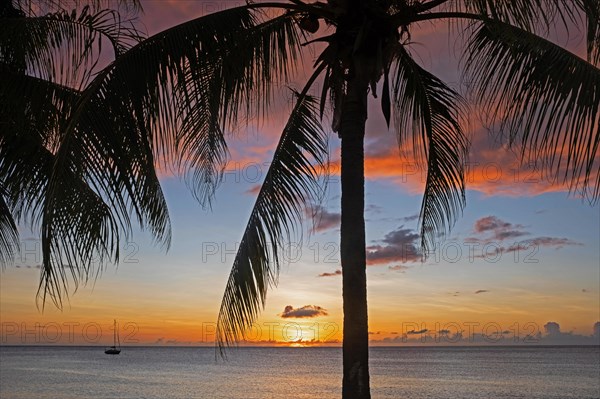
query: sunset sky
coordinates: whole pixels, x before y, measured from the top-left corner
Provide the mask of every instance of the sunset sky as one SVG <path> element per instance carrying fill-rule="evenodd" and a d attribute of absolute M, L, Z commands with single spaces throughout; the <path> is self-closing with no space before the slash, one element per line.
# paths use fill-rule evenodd
<path fill-rule="evenodd" d="M 467 180 L 467 207 L 450 234 L 423 263 L 418 253 L 418 216 L 424 179 L 409 155 L 400 156 L 395 134 L 386 127 L 377 102 L 371 102 L 366 139 L 366 204 L 368 263 L 369 320 L 372 344 L 432 344 L 442 336 L 455 343 L 508 343 L 531 338 L 531 343 L 591 343 L 595 323 L 600 320 L 600 205 L 592 205 L 553 180 L 526 165 L 519 166 L 517 157 L 487 133 L 478 110 L 473 106 L 468 130 L 472 141 Z M 48 303 L 43 313 L 35 305 L 41 250 L 36 234 L 23 226 L 21 232 L 22 248 L 15 261 L 0 274 L 0 298 L 1 344 L 59 343 L 104 344 L 112 340 L 112 319 L 119 321 L 121 339 L 127 344 L 190 345 L 211 345 L 223 290 L 258 187 L 265 175 L 288 108 L 288 86 L 301 88 L 302 71 L 297 81 L 281 85 L 281 98 L 262 125 L 243 128 L 229 141 L 231 158 L 211 209 L 202 209 L 179 178 L 164 171 L 161 178 L 171 213 L 173 232 L 172 246 L 168 252 L 153 246 L 149 234 L 137 231 L 131 243 L 122 243 L 123 261 L 118 267 L 109 266 L 96 281 L 78 289 L 61 312 Z M 251 332 L 251 341 L 260 344 L 305 342 L 334 344 L 341 339 L 342 310 L 339 247 L 339 138 L 330 134 L 332 169 L 323 203 L 312 206 L 322 212 L 314 224 L 307 213 L 302 240 L 292 244 L 288 264 L 281 269 L 279 285 L 271 290 L 257 328 Z M 458 70 L 461 42 L 457 35 L 449 35 L 446 27 L 425 24 L 412 28 L 413 50 L 424 67 L 461 89 Z M 145 13 L 141 18 L 149 34 L 200 15 L 241 2 L 143 1 Z M 558 42 L 579 54 L 584 54 L 583 34 L 574 33 Z M 316 53 L 305 53 L 305 66 L 310 68 Z"/>

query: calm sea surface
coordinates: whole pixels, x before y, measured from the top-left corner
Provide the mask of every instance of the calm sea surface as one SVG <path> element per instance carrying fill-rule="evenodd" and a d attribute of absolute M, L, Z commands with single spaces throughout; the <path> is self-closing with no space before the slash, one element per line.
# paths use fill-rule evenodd
<path fill-rule="evenodd" d="M 309 398 L 339 399 L 341 395 L 341 350 L 337 348 L 243 348 L 231 351 L 227 362 L 215 361 L 214 348 L 125 347 L 119 356 L 107 356 L 100 347 L 0 347 L 0 399 L 33 398 L 151 399 L 226 398 L 230 399 Z M 529 399 L 568 398 L 600 398 L 600 347 L 519 347 L 385 348 L 371 348 L 372 399 L 467 398 L 525 398 Z"/>

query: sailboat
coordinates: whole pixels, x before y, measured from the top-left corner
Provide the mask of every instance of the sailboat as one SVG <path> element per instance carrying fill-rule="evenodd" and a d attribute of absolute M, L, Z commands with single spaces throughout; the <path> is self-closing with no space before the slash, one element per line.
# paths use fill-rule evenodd
<path fill-rule="evenodd" d="M 117 355 L 121 353 L 120 344 L 118 333 L 116 319 L 114 321 L 114 329 L 113 346 L 110 347 L 105 350 L 105 354 L 113 355 Z"/>

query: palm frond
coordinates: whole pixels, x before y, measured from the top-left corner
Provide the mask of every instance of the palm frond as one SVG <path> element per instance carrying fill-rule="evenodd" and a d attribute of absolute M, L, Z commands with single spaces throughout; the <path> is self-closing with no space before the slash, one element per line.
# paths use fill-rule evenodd
<path fill-rule="evenodd" d="M 0 132 L 0 175 L 6 207 L 15 221 L 28 222 L 37 229 L 42 223 L 47 202 L 46 194 L 55 162 L 56 136 L 63 118 L 79 97 L 78 92 L 41 79 L 15 73 L 5 70 L 0 79 L 0 99 L 12 99 L 2 102 Z M 63 184 L 64 194 L 50 198 L 55 204 L 56 214 L 50 240 L 51 249 L 46 248 L 45 253 L 51 256 L 50 261 L 43 264 L 38 293 L 45 302 L 46 294 L 59 306 L 61 302 L 61 294 L 68 286 L 68 276 L 72 277 L 76 288 L 79 283 L 100 272 L 104 263 L 118 258 L 120 230 L 119 217 L 114 208 L 110 206 L 94 191 L 83 177 L 67 169 L 64 180 L 69 184 Z"/>
<path fill-rule="evenodd" d="M 85 265 L 88 260 L 83 252 L 68 252 L 74 241 L 82 241 L 81 247 L 111 254 L 104 257 L 118 261 L 118 249 L 100 247 L 117 233 L 107 231 L 118 226 L 127 236 L 131 230 L 131 212 L 142 227 L 148 227 L 157 241 L 168 245 L 170 234 L 168 213 L 154 168 L 157 158 L 173 162 L 190 171 L 200 199 L 209 198 L 217 184 L 226 155 L 224 128 L 236 122 L 241 108 L 250 109 L 258 99 L 264 100 L 270 93 L 269 82 L 285 80 L 299 52 L 300 45 L 293 17 L 287 14 L 261 23 L 255 17 L 256 12 L 241 7 L 209 15 L 170 29 L 139 44 L 118 58 L 98 75 L 83 92 L 61 128 L 61 145 L 57 150 L 45 196 L 42 226 L 42 244 L 45 271 L 64 264 L 77 267 L 75 261 Z M 73 195 L 79 188 L 70 184 L 73 175 L 85 182 L 110 206 L 115 224 L 97 225 L 95 234 L 79 237 L 68 234 L 73 228 L 65 216 L 82 211 L 87 205 L 83 197 L 80 202 L 71 203 Z M 78 215 L 79 221 L 85 221 L 84 215 Z"/>
<path fill-rule="evenodd" d="M 109 97 L 124 110 L 133 103 L 138 111 L 139 124 L 153 139 L 153 144 L 163 161 L 175 163 L 180 170 L 189 171 L 190 184 L 199 199 L 208 200 L 214 190 L 226 157 L 226 146 L 222 136 L 224 131 L 237 125 L 243 120 L 265 111 L 274 89 L 286 82 L 296 66 L 300 56 L 301 43 L 293 15 L 285 14 L 262 23 L 257 12 L 240 7 L 209 15 L 180 25 L 150 38 L 115 61 L 98 90 L 102 97 Z"/>
<path fill-rule="evenodd" d="M 565 21 L 574 17 L 577 13 L 572 3 L 570 7 L 565 7 L 566 0 L 467 0 L 458 2 L 458 7 L 461 8 L 464 2 L 465 10 L 518 26 L 529 31 L 533 31 L 540 28 L 547 29 L 558 19 Z"/>
<path fill-rule="evenodd" d="M 5 200 L 2 187 L 0 185 L 0 265 L 3 269 L 5 265 L 12 261 L 14 253 L 19 247 L 19 235 L 17 227 L 11 211 Z"/>
<path fill-rule="evenodd" d="M 551 176 L 562 179 L 572 189 L 595 200 L 600 195 L 600 158 L 598 154 L 600 139 L 600 70 L 589 63 L 558 46 L 524 30 L 496 21 L 489 20 L 482 24 L 469 43 L 466 65 L 468 80 L 472 82 L 474 92 L 485 108 L 491 110 L 492 121 L 498 121 L 499 131 L 507 135 L 510 146 L 520 142 L 523 160 L 539 166 Z"/>
<path fill-rule="evenodd" d="M 587 19 L 586 23 L 587 27 L 587 47 L 588 61 L 599 67 L 600 65 L 600 0 L 576 0 L 576 2 L 583 11 Z"/>
<path fill-rule="evenodd" d="M 301 222 L 305 204 L 319 195 L 318 166 L 322 166 L 326 161 L 327 139 L 319 123 L 317 101 L 309 96 L 300 95 L 283 132 L 274 154 L 273 159 L 255 203 L 243 236 L 227 283 L 220 310 L 217 325 L 217 344 L 221 350 L 244 337 L 244 333 L 251 325 L 264 305 L 268 288 L 277 282 L 278 271 L 281 263 L 280 248 L 293 232 L 296 224 Z"/>
<path fill-rule="evenodd" d="M 0 31 L 0 62 L 22 71 L 54 82 L 73 87 L 84 87 L 96 71 L 96 67 L 102 55 L 102 40 L 107 39 L 112 45 L 113 52 L 117 56 L 125 52 L 142 38 L 131 22 L 121 20 L 119 13 L 107 9 L 93 12 L 85 6 L 79 13 L 62 11 L 38 17 L 0 17 L 0 23 L 3 27 Z"/>
<path fill-rule="evenodd" d="M 588 60 L 596 65 L 600 62 L 600 0 L 466 0 L 449 3 L 451 8 L 456 11 L 464 11 L 476 13 L 484 17 L 500 21 L 537 34 L 546 33 L 552 29 L 563 28 L 567 35 L 574 31 L 586 33 Z"/>
<path fill-rule="evenodd" d="M 19 10 L 29 17 L 38 16 L 51 13 L 66 11 L 79 10 L 86 7 L 90 8 L 93 12 L 105 9 L 114 9 L 119 12 L 126 12 L 134 15 L 144 11 L 140 0 L 8 0 L 14 8 Z"/>
<path fill-rule="evenodd" d="M 74 270 L 73 279 L 88 278 L 91 270 L 100 270 L 105 261 L 119 262 L 118 237 L 120 229 L 129 238 L 132 223 L 129 215 L 133 214 L 141 228 L 149 228 L 156 240 L 168 246 L 170 239 L 170 226 L 167 206 L 155 170 L 151 138 L 141 132 L 136 119 L 112 112 L 110 107 L 97 99 L 89 99 L 90 93 L 86 90 L 82 94 L 68 120 L 58 149 L 55 154 L 47 187 L 44 193 L 42 232 L 43 269 L 47 277 L 63 265 L 67 265 Z M 102 208 L 90 209 L 99 199 L 111 206 L 108 215 Z M 97 269 L 88 268 L 96 254 L 101 254 Z M 59 287 L 52 281 L 51 289 L 60 297 Z M 92 188 L 93 196 L 83 196 L 86 187 Z M 80 113 L 82 103 L 86 103 L 89 114 Z M 113 130 L 101 130 L 109 125 Z M 130 109 L 131 115 L 136 114 Z"/>
<path fill-rule="evenodd" d="M 425 252 L 434 246 L 436 239 L 450 228 L 464 207 L 465 199 L 464 167 L 468 151 L 468 142 L 459 123 L 464 114 L 464 103 L 461 96 L 436 77 L 418 65 L 403 47 L 399 46 L 396 52 L 396 71 L 392 86 L 393 90 L 395 125 L 401 144 L 409 133 L 412 133 L 414 149 L 417 153 L 415 159 L 425 158 L 427 166 L 427 177 L 420 215 L 422 246 Z"/>
<path fill-rule="evenodd" d="M 0 65 L 0 177 L 7 202 L 19 223 L 29 223 L 33 225 L 41 219 L 41 207 L 44 189 L 49 175 L 51 164 L 45 157 L 45 152 L 51 155 L 57 150 L 60 139 L 60 124 L 63 117 L 69 113 L 72 106 L 79 97 L 78 91 L 41 79 L 25 75 Z"/>

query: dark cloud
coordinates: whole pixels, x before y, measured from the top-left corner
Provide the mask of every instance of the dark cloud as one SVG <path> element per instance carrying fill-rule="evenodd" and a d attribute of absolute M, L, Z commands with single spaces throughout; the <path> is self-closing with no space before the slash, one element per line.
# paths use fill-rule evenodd
<path fill-rule="evenodd" d="M 483 289 L 475 291 L 475 294 L 478 294 L 490 292 L 489 290 L 484 290 Z"/>
<path fill-rule="evenodd" d="M 418 242 L 421 236 L 409 229 L 406 229 L 401 226 L 392 232 L 387 233 L 382 241 L 385 245 L 375 245 L 367 247 L 367 264 L 372 265 L 396 262 L 416 262 L 421 260 L 421 256 L 418 249 Z"/>
<path fill-rule="evenodd" d="M 500 251 L 512 252 L 523 251 L 531 253 L 535 248 L 544 247 L 548 247 L 558 249 L 562 248 L 565 246 L 582 246 L 583 244 L 574 241 L 566 238 L 544 237 L 539 237 L 531 239 L 525 240 L 516 243 L 508 247 L 497 247 L 495 250 L 496 253 Z"/>
<path fill-rule="evenodd" d="M 424 334 L 428 332 L 430 330 L 426 329 L 422 329 L 420 330 L 411 330 L 406 333 L 408 335 L 413 335 Z"/>
<path fill-rule="evenodd" d="M 340 276 L 342 273 L 342 271 L 338 269 L 338 270 L 335 271 L 330 273 L 329 272 L 325 272 L 318 275 L 318 277 L 327 277 Z"/>
<path fill-rule="evenodd" d="M 306 216 L 314 218 L 314 224 L 312 230 L 313 233 L 321 232 L 335 228 L 339 228 L 341 221 L 341 214 L 339 213 L 329 211 L 324 207 L 320 205 L 315 204 L 310 207 L 306 209 Z"/>
<path fill-rule="evenodd" d="M 515 230 L 509 230 L 505 231 L 497 231 L 495 234 L 494 238 L 500 241 L 513 238 L 521 237 L 525 235 L 529 235 L 529 233 L 527 232 Z"/>
<path fill-rule="evenodd" d="M 400 218 L 398 219 L 404 222 L 408 222 L 416 220 L 419 218 L 419 214 L 415 214 L 410 216 Z"/>
<path fill-rule="evenodd" d="M 383 211 L 383 207 L 374 204 L 370 204 L 365 207 L 365 212 L 369 212 L 377 214 L 381 213 Z"/>
<path fill-rule="evenodd" d="M 519 237 L 530 234 L 522 230 L 525 227 L 519 224 L 515 225 L 504 221 L 495 216 L 487 216 L 476 220 L 474 227 L 474 232 L 478 234 L 487 233 L 491 234 L 491 239 L 494 240 L 502 241 L 506 239 Z"/>
<path fill-rule="evenodd" d="M 420 330 L 411 330 L 401 335 L 396 334 L 392 337 L 385 337 L 378 339 L 372 335 L 370 343 L 376 345 L 432 345 L 450 343 L 458 345 L 511 345 L 520 344 L 529 345 L 533 343 L 545 345 L 600 345 L 600 322 L 596 322 L 593 326 L 593 333 L 589 335 L 584 335 L 571 332 L 562 332 L 559 324 L 555 322 L 548 322 L 543 327 L 544 332 L 531 333 L 523 330 L 517 337 L 514 330 L 499 330 L 487 335 L 474 331 L 469 334 L 464 334 L 464 330 L 456 330 L 452 328 L 445 328 L 437 331 L 424 328 Z"/>
<path fill-rule="evenodd" d="M 474 229 L 476 233 L 480 233 L 490 231 L 497 231 L 495 230 L 510 228 L 511 224 L 503 221 L 495 216 L 487 216 L 477 220 L 474 225 Z"/>
<path fill-rule="evenodd" d="M 560 327 L 560 325 L 556 322 L 549 322 L 544 325 L 544 329 L 547 334 L 551 336 L 553 335 L 557 335 L 561 334 Z"/>
<path fill-rule="evenodd" d="M 526 240 L 526 242 L 537 246 L 544 246 L 548 247 L 561 248 L 565 246 L 571 245 L 575 245 L 582 246 L 583 244 L 576 242 L 566 238 L 544 237 L 538 237 L 530 240 Z"/>
<path fill-rule="evenodd" d="M 280 317 L 285 318 L 310 318 L 328 315 L 327 310 L 319 306 L 315 305 L 307 305 L 296 309 L 292 306 L 288 304 L 280 315 Z"/>
<path fill-rule="evenodd" d="M 591 344 L 598 345 L 600 344 L 599 340 L 600 336 L 599 333 L 600 325 L 598 322 L 593 325 L 593 334 L 590 336 L 577 334 L 571 331 L 567 332 L 562 332 L 559 323 L 550 321 L 543 326 L 546 336 L 538 335 L 539 338 L 542 343 L 559 345 L 564 344 Z"/>
<path fill-rule="evenodd" d="M 481 258 L 488 257 L 492 257 L 505 252 L 530 251 L 540 247 L 549 247 L 558 249 L 566 246 L 583 245 L 567 238 L 550 237 L 544 236 L 525 239 L 515 242 L 511 245 L 504 245 L 505 241 L 531 235 L 531 233 L 524 230 L 525 226 L 518 224 L 513 224 L 502 220 L 495 216 L 487 216 L 477 220 L 473 227 L 473 231 L 477 236 L 465 238 L 465 242 L 485 245 L 490 247 L 486 248 L 486 253 L 477 257 Z"/>

